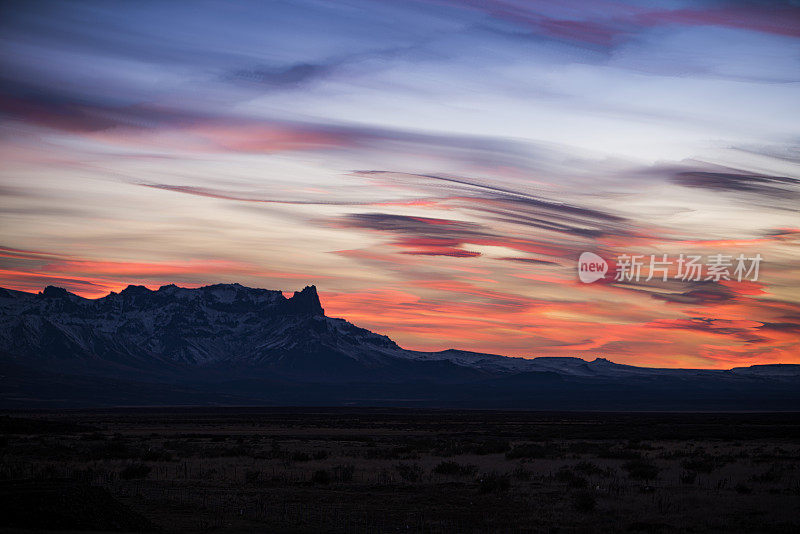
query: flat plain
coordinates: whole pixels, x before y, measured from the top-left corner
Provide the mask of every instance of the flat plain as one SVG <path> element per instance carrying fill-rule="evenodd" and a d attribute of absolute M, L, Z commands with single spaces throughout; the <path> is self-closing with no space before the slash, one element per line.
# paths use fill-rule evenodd
<path fill-rule="evenodd" d="M 151 408 L 92 411 L 16 412 L 0 416 L 0 486 L 7 509 L 0 522 L 4 531 L 334 532 L 800 532 L 800 416 L 793 414 L 602 413 L 412 410 L 348 408 Z"/>

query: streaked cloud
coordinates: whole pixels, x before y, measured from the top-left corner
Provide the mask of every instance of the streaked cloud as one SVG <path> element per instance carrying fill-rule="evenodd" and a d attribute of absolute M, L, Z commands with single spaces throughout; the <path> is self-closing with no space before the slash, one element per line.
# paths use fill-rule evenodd
<path fill-rule="evenodd" d="M 289 291 L 316 282 L 327 311 L 387 335 L 410 348 L 437 350 L 452 347 L 524 356 L 600 356 L 624 363 L 671 366 L 721 367 L 798 360 L 800 226 L 797 220 L 800 93 L 800 9 L 793 2 L 548 2 L 515 0 L 410 2 L 356 0 L 344 3 L 294 2 L 180 3 L 108 5 L 104 2 L 11 2 L 0 6 L 0 286 L 36 291 L 51 283 L 93 298 L 133 283 L 155 287 L 171 282 L 190 286 L 226 281 Z M 758 282 L 714 281 L 580 284 L 574 264 L 582 251 L 592 251 L 612 261 L 618 254 L 761 254 L 766 259 Z"/>

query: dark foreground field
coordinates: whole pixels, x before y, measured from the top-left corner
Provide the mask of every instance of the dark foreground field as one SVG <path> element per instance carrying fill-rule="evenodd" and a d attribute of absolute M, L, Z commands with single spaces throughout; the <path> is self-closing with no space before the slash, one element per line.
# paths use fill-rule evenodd
<path fill-rule="evenodd" d="M 3 436 L 0 445 L 0 496 L 5 506 L 0 522 L 5 531 L 24 532 L 26 528 L 81 531 L 268 532 L 800 532 L 800 417 L 796 414 L 631 414 L 415 411 L 352 409 L 144 409 L 136 410 L 12 414 L 0 417 Z"/>

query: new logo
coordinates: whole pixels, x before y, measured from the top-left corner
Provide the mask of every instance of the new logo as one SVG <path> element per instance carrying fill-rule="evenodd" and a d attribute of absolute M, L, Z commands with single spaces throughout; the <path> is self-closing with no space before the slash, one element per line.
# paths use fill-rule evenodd
<path fill-rule="evenodd" d="M 578 265 L 578 276 L 582 283 L 591 283 L 603 278 L 608 270 L 608 264 L 603 258 L 591 252 L 582 252 L 579 258 Z"/>

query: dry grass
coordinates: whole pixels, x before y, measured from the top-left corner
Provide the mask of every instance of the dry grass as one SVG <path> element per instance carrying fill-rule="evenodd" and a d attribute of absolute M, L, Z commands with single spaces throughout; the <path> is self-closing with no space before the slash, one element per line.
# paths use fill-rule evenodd
<path fill-rule="evenodd" d="M 363 410 L 232 410 L 135 410 L 114 412 L 29 414 L 22 419 L 2 418 L 0 475 L 7 490 L 21 484 L 52 486 L 54 480 L 75 487 L 99 488 L 143 523 L 129 518 L 109 530 L 151 523 L 164 531 L 277 532 L 552 532 L 671 532 L 800 532 L 800 445 L 796 415 L 641 415 Z M 5 526 L 37 526 L 31 518 L 48 516 L 47 505 L 33 493 L 29 503 L 22 498 L 18 507 L 37 507 L 38 514 L 20 514 L 22 524 L 6 517 Z"/>

